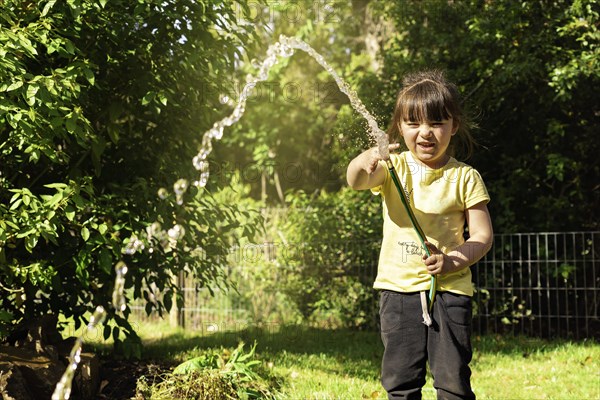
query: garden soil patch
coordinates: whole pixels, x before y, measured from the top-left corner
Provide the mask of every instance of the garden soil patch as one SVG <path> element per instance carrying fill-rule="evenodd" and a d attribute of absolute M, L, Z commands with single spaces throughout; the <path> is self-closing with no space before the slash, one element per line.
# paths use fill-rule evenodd
<path fill-rule="evenodd" d="M 99 400 L 120 400 L 131 399 L 135 397 L 137 380 L 142 376 L 146 376 L 151 381 L 155 379 L 160 379 L 160 376 L 171 371 L 174 365 L 163 363 L 158 363 L 150 361 L 131 361 L 123 360 L 103 359 L 101 366 L 101 381 L 99 393 L 96 398 Z"/>

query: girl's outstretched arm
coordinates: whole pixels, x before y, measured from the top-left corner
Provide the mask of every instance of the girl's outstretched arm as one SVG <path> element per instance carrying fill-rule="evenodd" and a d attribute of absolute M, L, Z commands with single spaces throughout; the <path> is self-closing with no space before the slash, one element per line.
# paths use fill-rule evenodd
<path fill-rule="evenodd" d="M 347 181 L 350 187 L 356 190 L 364 190 L 373 188 L 382 184 L 385 177 L 385 170 L 378 162 L 383 159 L 379 154 L 378 148 L 374 147 L 365 151 L 352 160 L 348 166 L 347 171 Z M 399 148 L 400 144 L 389 144 L 389 150 L 393 151 Z"/>
<path fill-rule="evenodd" d="M 466 218 L 469 229 L 469 239 L 445 255 L 430 242 L 425 242 L 431 253 L 431 257 L 425 257 L 424 261 L 427 266 L 429 273 L 433 275 L 440 274 L 444 274 L 461 270 L 472 265 L 482 258 L 491 248 L 493 241 L 493 232 L 490 215 L 485 202 L 481 202 L 466 210 Z"/>

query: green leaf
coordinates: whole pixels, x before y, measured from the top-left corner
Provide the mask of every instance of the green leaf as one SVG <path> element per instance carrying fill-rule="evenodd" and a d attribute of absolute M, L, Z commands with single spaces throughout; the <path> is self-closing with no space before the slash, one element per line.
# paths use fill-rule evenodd
<path fill-rule="evenodd" d="M 70 40 L 65 40 L 64 45 L 65 43 L 65 50 L 66 50 L 68 54 L 73 55 L 75 54 L 75 48 L 73 44 Z"/>
<path fill-rule="evenodd" d="M 159 93 L 158 96 L 158 100 L 165 106 L 167 106 L 167 100 L 166 96 L 162 93 Z"/>
<path fill-rule="evenodd" d="M 12 205 L 11 204 L 10 210 L 14 210 L 19 207 L 22 202 L 22 198 L 17 199 Z"/>
<path fill-rule="evenodd" d="M 6 90 L 7 91 L 12 91 L 17 89 L 23 86 L 23 81 L 19 80 L 18 80 L 10 84 Z"/>
<path fill-rule="evenodd" d="M 4 220 L 5 224 L 9 226 L 15 230 L 19 230 L 20 229 L 18 225 L 13 222 L 9 220 Z"/>
<path fill-rule="evenodd" d="M 65 210 L 65 215 L 69 221 L 73 221 L 76 213 L 74 208 L 70 205 L 68 205 Z"/>
<path fill-rule="evenodd" d="M 68 185 L 64 183 L 53 183 L 49 184 L 45 184 L 44 187 L 56 189 L 64 189 L 68 187 Z"/>
<path fill-rule="evenodd" d="M 107 132 L 112 142 L 116 144 L 118 142 L 119 138 L 119 132 L 117 127 L 113 125 L 109 125 L 108 127 L 107 125 Z"/>
<path fill-rule="evenodd" d="M 77 118 L 76 114 L 72 113 L 70 117 L 67 118 L 65 122 L 65 126 L 68 132 L 70 133 L 74 133 L 77 129 Z"/>
<path fill-rule="evenodd" d="M 103 332 L 103 336 L 104 340 L 108 340 L 111 334 L 111 328 L 107 323 L 104 327 Z"/>
<path fill-rule="evenodd" d="M 30 40 L 21 33 L 20 32 L 18 36 L 19 40 L 19 44 L 26 50 L 30 53 L 34 55 L 38 55 L 36 50 L 33 46 Z"/>
<path fill-rule="evenodd" d="M 206 367 L 204 363 L 207 357 L 201 356 L 189 360 L 184 362 L 180 364 L 174 369 L 172 373 L 176 375 L 181 374 L 189 374 L 193 372 L 201 371 Z"/>
<path fill-rule="evenodd" d="M 47 2 L 42 11 L 41 16 L 41 17 L 45 17 L 56 2 L 56 0 L 51 0 Z"/>
<path fill-rule="evenodd" d="M 146 105 L 150 103 L 155 97 L 155 92 L 149 91 L 151 92 L 147 92 L 146 94 L 142 99 L 141 105 Z"/>
<path fill-rule="evenodd" d="M 26 97 L 29 98 L 34 97 L 37 93 L 39 89 L 39 86 L 37 85 L 28 85 L 26 93 Z"/>
<path fill-rule="evenodd" d="M 16 189 L 11 189 L 10 191 L 15 193 L 11 198 L 9 202 L 11 203 L 15 201 L 17 199 L 22 195 L 21 191 L 15 190 Z"/>
<path fill-rule="evenodd" d="M 32 253 L 34 249 L 38 242 L 39 236 L 35 235 L 31 235 L 25 238 L 25 244 L 26 250 L 30 253 Z"/>
<path fill-rule="evenodd" d="M 83 197 L 77 194 L 74 194 L 72 198 L 73 201 L 75 205 L 79 208 L 84 208 L 85 206 L 85 202 Z"/>
<path fill-rule="evenodd" d="M 167 290 L 164 294 L 163 299 L 163 304 L 166 310 L 169 311 L 171 310 L 172 304 L 172 299 L 173 293 L 171 290 Z"/>
<path fill-rule="evenodd" d="M 81 235 L 84 241 L 87 241 L 89 239 L 90 235 L 90 233 L 87 227 L 83 226 L 81 230 Z"/>
<path fill-rule="evenodd" d="M 108 275 L 110 275 L 112 271 L 112 257 L 111 253 L 107 248 L 103 248 L 100 252 L 99 259 L 99 264 L 102 270 Z"/>
<path fill-rule="evenodd" d="M 0 310 L 0 322 L 11 322 L 15 315 L 10 312 L 4 310 Z"/>
<path fill-rule="evenodd" d="M 107 232 L 108 228 L 109 227 L 105 224 L 103 223 L 98 226 L 98 230 L 101 235 L 103 235 Z"/>
<path fill-rule="evenodd" d="M 36 233 L 36 229 L 34 228 L 30 228 L 28 229 L 20 232 L 15 236 L 18 238 L 24 238 L 34 233 Z"/>
<path fill-rule="evenodd" d="M 120 330 L 118 326 L 115 326 L 112 330 L 112 336 L 114 341 L 118 341 L 119 340 Z"/>
<path fill-rule="evenodd" d="M 91 69 L 87 68 L 86 67 L 83 71 L 85 77 L 90 84 L 91 85 L 93 86 L 95 83 L 95 78 L 94 74 Z"/>
<path fill-rule="evenodd" d="M 61 190 L 54 195 L 46 202 L 46 206 L 49 207 L 53 207 L 60 202 L 63 198 L 63 193 Z"/>

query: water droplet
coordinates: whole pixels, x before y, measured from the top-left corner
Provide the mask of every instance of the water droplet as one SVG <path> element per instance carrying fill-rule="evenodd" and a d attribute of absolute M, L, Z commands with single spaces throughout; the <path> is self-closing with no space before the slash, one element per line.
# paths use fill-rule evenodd
<path fill-rule="evenodd" d="M 183 197 L 184 193 L 188 190 L 189 184 L 187 180 L 183 179 L 180 179 L 175 182 L 173 186 L 175 194 L 176 194 L 176 201 L 178 205 L 182 205 L 183 203 Z"/>
<path fill-rule="evenodd" d="M 289 57 L 293 56 L 294 52 L 294 49 L 286 45 L 282 45 L 280 49 L 280 55 L 284 57 Z"/>
<path fill-rule="evenodd" d="M 200 153 L 203 157 L 203 159 L 206 159 L 208 155 L 212 150 L 212 140 L 211 131 L 209 130 L 204 134 L 202 142 L 202 147 Z"/>
<path fill-rule="evenodd" d="M 205 172 L 202 172 L 199 178 L 200 179 L 196 181 L 195 184 L 197 187 L 202 188 L 206 186 L 208 182 L 209 174 L 206 170 Z"/>
<path fill-rule="evenodd" d="M 234 116 L 229 116 L 222 120 L 221 123 L 224 126 L 230 126 L 237 122 L 233 117 Z"/>
<path fill-rule="evenodd" d="M 202 160 L 199 156 L 195 156 L 193 160 L 193 164 L 196 170 L 201 171 L 207 171 L 209 167 L 209 163 L 203 159 Z"/>
<path fill-rule="evenodd" d="M 161 200 L 165 200 L 168 196 L 168 192 L 167 189 L 163 188 L 160 188 L 158 191 L 158 196 Z"/>
<path fill-rule="evenodd" d="M 254 90 L 257 84 L 257 80 L 253 80 L 245 85 L 242 90 L 242 92 L 240 96 L 240 101 L 245 101 L 251 94 Z M 262 80 L 266 80 L 266 78 Z"/>
<path fill-rule="evenodd" d="M 125 263 L 121 263 L 119 267 L 116 271 L 117 271 L 118 276 L 123 276 L 128 273 L 128 268 Z"/>
<path fill-rule="evenodd" d="M 185 230 L 181 225 L 175 224 L 172 228 L 168 230 L 168 237 L 176 241 L 182 238 L 185 234 Z"/>
<path fill-rule="evenodd" d="M 90 318 L 89 324 L 93 326 L 95 326 L 103 322 L 105 314 L 105 309 L 101 306 L 97 306 L 95 312 Z"/>
<path fill-rule="evenodd" d="M 128 271 L 127 265 L 121 260 L 115 267 L 116 275 L 115 283 L 115 287 L 113 291 L 113 295 L 112 302 L 116 310 L 123 312 L 126 308 L 126 300 L 124 292 L 125 286 L 125 276 Z"/>
<path fill-rule="evenodd" d="M 153 222 L 150 226 L 146 227 L 146 230 L 148 237 L 149 240 L 159 234 L 161 230 L 161 224 L 158 222 Z"/>
<path fill-rule="evenodd" d="M 177 195 L 181 195 L 185 193 L 185 192 L 188 188 L 188 181 L 184 179 L 180 179 L 175 182 L 173 186 L 175 194 Z"/>
<path fill-rule="evenodd" d="M 80 336 L 76 339 L 69 356 L 69 363 L 68 365 L 56 386 L 51 398 L 53 400 L 65 400 L 70 398 L 72 382 L 78 366 L 81 361 L 81 355 L 84 337 L 88 337 L 96 329 L 98 325 L 102 323 L 106 317 L 106 313 L 103 307 L 98 306 L 90 318 L 89 322 Z"/>
<path fill-rule="evenodd" d="M 215 139 L 219 140 L 221 139 L 223 135 L 224 127 L 220 125 L 214 127 L 208 131 L 208 135 L 211 139 Z"/>
<path fill-rule="evenodd" d="M 143 242 L 136 237 L 138 236 L 132 235 L 129 239 L 129 240 L 124 249 L 123 248 L 123 253 L 128 255 L 132 255 L 139 251 L 143 250 L 145 247 Z"/>

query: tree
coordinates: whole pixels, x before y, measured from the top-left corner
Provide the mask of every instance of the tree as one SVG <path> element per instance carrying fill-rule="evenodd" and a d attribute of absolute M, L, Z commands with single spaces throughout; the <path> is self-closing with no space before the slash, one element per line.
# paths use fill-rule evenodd
<path fill-rule="evenodd" d="M 1 335 L 23 322 L 49 312 L 74 318 L 78 325 L 92 306 L 103 305 L 127 334 L 136 336 L 128 322 L 110 307 L 116 263 L 122 259 L 130 267 L 125 287 L 148 300 L 147 311 L 170 309 L 173 291 L 172 276 L 181 273 L 195 273 L 201 286 L 214 281 L 225 283 L 221 268 L 231 243 L 228 233 L 238 225 L 236 206 L 217 203 L 207 190 L 190 186 L 181 199 L 165 189 L 157 196 L 159 188 L 177 183 L 182 190 L 192 178 L 192 157 L 199 149 L 202 134 L 223 110 L 218 100 L 221 83 L 232 71 L 241 48 L 253 38 L 250 30 L 237 25 L 237 18 L 250 12 L 245 1 L 99 1 L 37 2 L 5 1 L 0 14 L 0 164 L 0 205 Z M 112 332 L 118 343 L 119 327 Z M 248 227 L 243 231 L 250 234 L 254 228 Z"/>
<path fill-rule="evenodd" d="M 383 116 L 389 115 L 403 75 L 410 70 L 435 67 L 445 69 L 465 94 L 466 105 L 478 118 L 477 137 L 482 146 L 471 161 L 483 174 L 492 196 L 490 207 L 497 232 L 597 229 L 600 194 L 597 184 L 600 168 L 596 158 L 599 147 L 596 135 L 598 104 L 593 88 L 598 86 L 600 74 L 599 56 L 598 7 L 594 1 L 476 1 L 450 2 L 441 0 L 428 2 L 408 1 L 386 4 L 374 2 L 382 16 L 394 22 L 395 32 L 382 44 L 383 72 L 375 79 L 370 77 L 371 95 L 378 103 Z"/>

